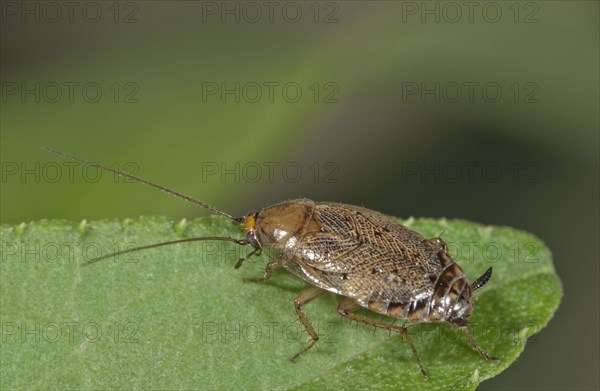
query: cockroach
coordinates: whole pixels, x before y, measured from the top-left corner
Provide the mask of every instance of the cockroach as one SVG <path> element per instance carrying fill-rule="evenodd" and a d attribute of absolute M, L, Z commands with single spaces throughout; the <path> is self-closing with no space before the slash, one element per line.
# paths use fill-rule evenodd
<path fill-rule="evenodd" d="M 250 211 L 246 216 L 236 217 L 208 204 L 138 177 L 46 147 L 48 152 L 143 183 L 200 206 L 243 226 L 244 237 L 240 239 L 229 237 L 195 237 L 147 245 L 107 255 L 88 261 L 87 265 L 106 258 L 138 250 L 194 241 L 229 241 L 244 246 L 250 245 L 253 249 L 234 264 L 237 269 L 250 257 L 260 255 L 264 246 L 269 246 L 281 254 L 278 260 L 267 263 L 263 277 L 243 280 L 247 282 L 267 282 L 275 268 L 282 267 L 310 284 L 294 298 L 294 310 L 312 341 L 290 359 L 293 363 L 317 344 L 320 338 L 303 311 L 303 306 L 328 292 L 341 296 L 337 309 L 339 314 L 351 320 L 400 334 L 407 341 L 424 379 L 429 378 L 405 327 L 374 320 L 354 312 L 362 308 L 388 317 L 412 323 L 449 323 L 457 326 L 467 337 L 473 349 L 487 361 L 499 361 L 486 353 L 476 342 L 468 327 L 468 320 L 473 310 L 473 292 L 486 284 L 492 276 L 492 267 L 470 285 L 463 270 L 450 254 L 444 241 L 438 237 L 429 239 L 380 213 L 366 208 L 334 202 L 317 202 L 307 199 L 298 199 L 279 203 L 265 208 L 258 212 Z"/>

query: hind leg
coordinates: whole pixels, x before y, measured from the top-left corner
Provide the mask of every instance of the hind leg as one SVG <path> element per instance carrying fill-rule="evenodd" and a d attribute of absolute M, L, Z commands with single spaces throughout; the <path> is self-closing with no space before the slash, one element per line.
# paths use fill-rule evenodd
<path fill-rule="evenodd" d="M 481 356 L 482 357 L 488 361 L 496 362 L 500 362 L 499 358 L 488 355 L 476 342 L 473 335 L 471 333 L 469 329 L 465 326 L 458 326 L 459 329 L 464 333 L 465 333 L 471 344 L 472 348 L 478 352 Z"/>
<path fill-rule="evenodd" d="M 405 327 L 401 326 L 397 326 L 378 321 L 359 315 L 353 313 L 353 311 L 362 308 L 353 300 L 349 298 L 343 298 L 338 305 L 338 313 L 346 318 L 385 330 L 397 332 L 405 339 L 410 347 L 421 372 L 424 378 L 428 380 L 428 375 L 422 365 L 421 361 Z"/>

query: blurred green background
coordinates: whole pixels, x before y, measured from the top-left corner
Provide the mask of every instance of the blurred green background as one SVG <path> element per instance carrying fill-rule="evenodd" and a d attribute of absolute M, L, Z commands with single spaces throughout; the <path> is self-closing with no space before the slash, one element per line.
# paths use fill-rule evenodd
<path fill-rule="evenodd" d="M 260 3 L 172 1 L 130 2 L 81 2 L 71 10 L 62 3 L 2 2 L 1 223 L 12 224 L 53 217 L 73 220 L 156 215 L 188 219 L 207 213 L 194 206 L 145 187 L 124 182 L 106 174 L 96 180 L 96 172 L 45 153 L 39 147 L 47 145 L 136 174 L 205 201 L 237 215 L 286 199 L 300 197 L 360 204 L 396 216 L 462 218 L 486 224 L 514 226 L 534 233 L 549 245 L 566 294 L 554 321 L 533 339 L 517 363 L 500 376 L 482 384 L 481 389 L 599 389 L 599 283 L 599 7 L 596 1 L 479 2 L 472 9 L 455 2 L 298 2 Z"/>

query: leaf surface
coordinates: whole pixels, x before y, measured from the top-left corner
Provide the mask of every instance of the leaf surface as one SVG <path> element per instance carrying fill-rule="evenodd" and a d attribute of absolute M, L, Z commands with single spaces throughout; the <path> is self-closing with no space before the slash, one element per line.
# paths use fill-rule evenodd
<path fill-rule="evenodd" d="M 1 369 L 1 389 L 113 389 L 117 388 L 188 389 L 474 389 L 482 381 L 497 375 L 516 360 L 529 338 L 543 328 L 554 314 L 562 296 L 562 286 L 554 270 L 550 250 L 535 236 L 512 228 L 484 226 L 470 222 L 411 218 L 399 221 L 427 237 L 442 236 L 472 282 L 491 265 L 495 270 L 489 283 L 476 294 L 475 310 L 470 320 L 472 333 L 484 350 L 502 360 L 496 364 L 481 359 L 454 326 L 422 324 L 408 328 L 430 379 L 424 381 L 409 349 L 400 337 L 340 319 L 335 309 L 338 298 L 330 293 L 303 308 L 321 337 L 318 345 L 293 365 L 289 358 L 306 345 L 309 338 L 295 317 L 292 300 L 306 284 L 283 270 L 276 270 L 268 284 L 244 284 L 241 278 L 261 276 L 270 253 L 250 259 L 239 271 L 232 268 L 236 260 L 250 249 L 225 242 L 196 242 L 164 247 L 118 256 L 82 268 L 81 262 L 125 248 L 195 236 L 241 236 L 241 230 L 223 218 L 209 216 L 189 222 L 174 222 L 159 217 L 75 223 L 55 220 L 1 227 L 2 243 L 0 303 L 2 328 Z"/>

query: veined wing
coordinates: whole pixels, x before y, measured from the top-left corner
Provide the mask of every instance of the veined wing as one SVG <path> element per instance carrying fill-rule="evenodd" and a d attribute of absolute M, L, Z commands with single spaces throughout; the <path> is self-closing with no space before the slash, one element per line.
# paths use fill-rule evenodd
<path fill-rule="evenodd" d="M 316 206 L 314 218 L 322 228 L 318 231 L 307 232 L 295 249 L 294 257 L 299 265 L 288 268 L 317 286 L 354 299 L 362 305 L 367 306 L 370 301 L 377 301 L 392 303 L 404 303 L 431 294 L 435 280 L 441 271 L 442 267 L 437 255 L 438 248 L 419 234 L 395 222 L 382 214 L 363 208 L 340 204 L 321 203 Z"/>

